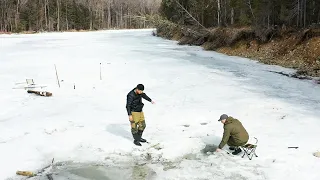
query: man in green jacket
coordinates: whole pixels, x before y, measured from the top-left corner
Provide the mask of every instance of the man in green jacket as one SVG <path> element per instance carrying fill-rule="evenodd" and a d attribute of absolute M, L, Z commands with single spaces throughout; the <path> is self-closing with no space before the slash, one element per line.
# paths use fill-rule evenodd
<path fill-rule="evenodd" d="M 239 120 L 225 114 L 223 114 L 222 116 L 221 114 L 219 121 L 224 124 L 224 130 L 223 137 L 216 151 L 219 152 L 227 143 L 230 147 L 229 150 L 233 150 L 235 151 L 231 154 L 235 155 L 239 154 L 241 151 L 242 150 L 238 147 L 244 145 L 248 142 L 249 138 L 249 136 L 246 130 L 243 126 L 241 122 Z"/>

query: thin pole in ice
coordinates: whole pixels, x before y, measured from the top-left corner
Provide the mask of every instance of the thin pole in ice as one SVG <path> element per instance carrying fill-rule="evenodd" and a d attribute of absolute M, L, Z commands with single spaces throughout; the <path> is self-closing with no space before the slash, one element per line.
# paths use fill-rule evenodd
<path fill-rule="evenodd" d="M 100 80 L 102 80 L 101 65 L 101 62 L 100 65 Z"/>
<path fill-rule="evenodd" d="M 60 89 L 60 84 L 57 71 L 56 65 L 55 66 L 54 64 L 56 73 L 57 81 Z"/>

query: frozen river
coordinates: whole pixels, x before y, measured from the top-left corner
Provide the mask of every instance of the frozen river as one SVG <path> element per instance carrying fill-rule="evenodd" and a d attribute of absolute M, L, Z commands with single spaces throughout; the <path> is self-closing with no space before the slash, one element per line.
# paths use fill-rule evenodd
<path fill-rule="evenodd" d="M 57 163 L 38 176 L 46 180 L 46 174 L 52 174 L 53 179 L 144 179 L 179 179 L 198 180 L 211 179 L 280 180 L 286 178 L 293 180 L 307 177 L 311 180 L 320 180 L 319 168 L 320 160 L 311 154 L 320 150 L 320 86 L 310 81 L 304 81 L 283 76 L 269 71 L 291 72 L 292 70 L 274 66 L 268 66 L 243 58 L 226 56 L 215 52 L 203 51 L 200 47 L 180 46 L 174 42 L 152 36 L 152 30 L 128 30 L 69 33 L 53 33 L 26 35 L 0 35 L 0 109 L 0 179 L 21 179 L 14 174 L 18 170 L 36 171 L 48 165 L 53 157 Z M 259 140 L 257 151 L 259 157 L 252 160 L 238 156 L 232 157 L 224 152 L 207 155 L 200 152 L 208 144 L 218 145 L 222 137 L 223 127 L 217 120 L 224 112 L 242 121 L 253 143 L 256 136 Z M 151 142 L 140 147 L 133 146 L 130 126 L 125 108 L 126 94 L 139 83 L 143 83 L 146 88 L 145 92 L 157 103 L 153 105 L 145 101 L 145 112 L 147 127 L 143 136 Z M 29 78 L 33 79 L 38 86 L 47 86 L 42 89 L 53 93 L 53 97 L 42 97 L 27 93 L 20 84 Z M 55 64 L 57 69 L 60 87 L 57 82 Z M 298 149 L 289 149 L 288 146 L 298 146 Z"/>

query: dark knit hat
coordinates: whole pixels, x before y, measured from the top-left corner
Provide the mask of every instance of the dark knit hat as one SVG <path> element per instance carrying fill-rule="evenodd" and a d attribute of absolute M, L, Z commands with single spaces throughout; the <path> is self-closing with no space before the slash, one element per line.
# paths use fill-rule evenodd
<path fill-rule="evenodd" d="M 138 84 L 137 87 L 137 89 L 143 91 L 144 89 L 144 85 L 142 84 Z"/>

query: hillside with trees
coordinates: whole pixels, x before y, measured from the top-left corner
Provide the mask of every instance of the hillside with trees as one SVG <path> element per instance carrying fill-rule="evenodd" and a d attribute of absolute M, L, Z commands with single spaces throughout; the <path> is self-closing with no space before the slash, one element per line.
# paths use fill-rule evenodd
<path fill-rule="evenodd" d="M 160 11 L 161 16 L 166 19 L 157 24 L 157 35 L 163 37 L 179 41 L 179 44 L 183 44 L 203 46 L 207 50 L 213 50 L 230 55 L 240 56 L 255 59 L 267 64 L 274 64 L 296 69 L 298 70 L 296 74 L 290 76 L 302 78 L 309 78 L 308 76 L 320 77 L 320 0 L 162 0 Z"/>

